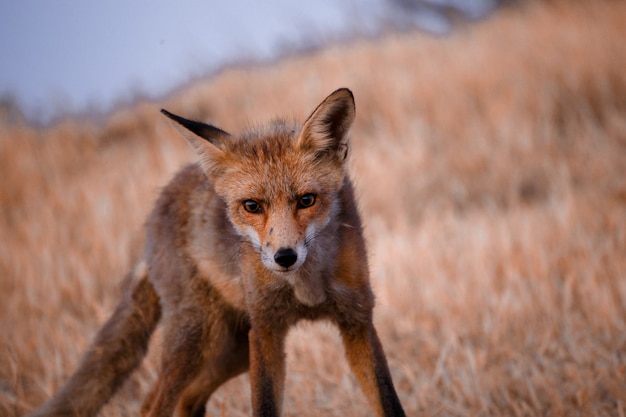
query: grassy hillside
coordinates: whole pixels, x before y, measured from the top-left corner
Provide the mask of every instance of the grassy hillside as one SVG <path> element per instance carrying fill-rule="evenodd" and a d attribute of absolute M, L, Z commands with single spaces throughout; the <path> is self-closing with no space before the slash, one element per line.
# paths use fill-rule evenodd
<path fill-rule="evenodd" d="M 230 70 L 190 86 L 161 103 L 144 103 L 111 115 L 101 126 L 73 119 L 43 130 L 0 119 L 0 416 L 16 416 L 31 410 L 51 395 L 71 372 L 96 331 L 115 306 L 121 279 L 141 254 L 142 223 L 160 189 L 178 168 L 195 157 L 158 112 L 160 107 L 237 132 L 282 114 L 302 121 L 322 98 L 339 86 L 351 87 L 357 99 L 357 121 L 352 133 L 351 171 L 357 186 L 370 250 L 373 287 L 377 295 L 376 321 L 400 397 L 409 415 L 444 416 L 623 416 L 626 412 L 626 61 L 626 2 L 604 0 L 584 2 L 539 2 L 506 8 L 485 22 L 460 29 L 451 37 L 436 39 L 418 33 L 390 34 L 378 40 L 357 41 L 265 66 Z M 363 416 L 372 414 L 345 362 L 336 330 L 327 324 L 303 324 L 289 335 L 285 416 Z M 137 415 L 142 399 L 158 374 L 158 333 L 142 368 L 102 412 L 103 416 Z M 250 415 L 248 376 L 238 377 L 219 390 L 209 402 L 208 416 Z"/>

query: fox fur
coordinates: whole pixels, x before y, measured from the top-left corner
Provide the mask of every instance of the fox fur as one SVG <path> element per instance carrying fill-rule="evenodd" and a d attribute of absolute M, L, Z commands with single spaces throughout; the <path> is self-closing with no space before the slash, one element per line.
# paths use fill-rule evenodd
<path fill-rule="evenodd" d="M 140 363 L 147 350 L 150 337 L 159 322 L 163 325 L 163 353 L 160 374 L 141 410 L 143 416 L 204 416 L 208 398 L 224 381 L 249 370 L 254 416 L 280 416 L 285 376 L 285 339 L 289 328 L 301 320 L 328 320 L 339 327 L 348 362 L 377 416 L 404 416 L 372 318 L 374 297 L 370 287 L 367 254 L 352 184 L 347 174 L 348 133 L 355 117 L 354 97 L 349 89 L 339 89 L 326 98 L 301 126 L 276 121 L 265 128 L 235 136 L 213 126 L 183 118 L 162 110 L 198 154 L 198 162 L 181 170 L 163 190 L 147 222 L 145 253 L 129 276 L 130 285 L 110 319 L 101 328 L 73 374 L 56 395 L 30 416 L 94 416 Z"/>

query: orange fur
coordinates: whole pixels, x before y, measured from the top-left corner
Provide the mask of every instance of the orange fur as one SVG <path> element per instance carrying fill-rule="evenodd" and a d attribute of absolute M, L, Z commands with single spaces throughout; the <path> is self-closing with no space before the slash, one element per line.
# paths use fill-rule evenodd
<path fill-rule="evenodd" d="M 319 105 L 301 128 L 278 121 L 265 129 L 236 137 L 214 127 L 185 119 L 164 111 L 199 155 L 199 164 L 184 168 L 163 191 L 147 223 L 147 242 L 143 259 L 132 275 L 132 284 L 125 299 L 100 332 L 80 366 L 61 391 L 33 415 L 93 415 L 139 363 L 152 330 L 161 316 L 164 327 L 162 372 L 142 408 L 143 416 L 203 416 L 209 396 L 225 381 L 249 369 L 254 416 L 275 416 L 281 413 L 285 373 L 284 343 L 289 328 L 301 320 L 329 319 L 340 328 L 349 363 L 375 412 L 381 416 L 404 416 L 386 361 L 372 322 L 374 298 L 370 288 L 366 252 L 359 215 L 345 165 L 348 147 L 347 134 L 356 114 L 351 91 L 340 88 Z"/>

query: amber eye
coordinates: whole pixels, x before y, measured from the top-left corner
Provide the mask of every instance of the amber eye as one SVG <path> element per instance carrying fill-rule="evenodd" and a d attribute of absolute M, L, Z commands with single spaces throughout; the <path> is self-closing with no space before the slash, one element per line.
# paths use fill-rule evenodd
<path fill-rule="evenodd" d="M 243 202 L 243 206 L 244 210 L 250 213 L 257 214 L 262 213 L 263 209 L 259 203 L 253 200 L 246 200 Z"/>
<path fill-rule="evenodd" d="M 316 197 L 314 194 L 308 193 L 301 196 L 298 202 L 298 207 L 301 208 L 306 208 L 310 207 L 314 205 L 316 201 Z"/>

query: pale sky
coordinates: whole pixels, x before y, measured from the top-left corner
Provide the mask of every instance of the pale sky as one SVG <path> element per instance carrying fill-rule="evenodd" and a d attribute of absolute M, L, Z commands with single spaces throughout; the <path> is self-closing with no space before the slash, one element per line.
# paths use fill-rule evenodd
<path fill-rule="evenodd" d="M 0 0 L 0 97 L 9 94 L 17 100 L 29 119 L 44 122 L 54 115 L 84 111 L 90 108 L 106 112 L 117 101 L 131 99 L 137 91 L 151 98 L 161 96 L 193 77 L 207 75 L 228 63 L 243 59 L 268 59 L 277 55 L 284 44 L 296 49 L 312 44 L 321 44 L 349 35 L 357 28 L 366 33 L 375 32 L 382 16 L 388 15 L 389 3 L 384 0 L 317 0 L 313 2 L 299 2 L 284 0 L 212 2 L 199 0 L 165 1 L 132 0 L 128 1 L 24 0 Z M 446 32 L 446 21 L 427 13 L 421 15 L 418 23 L 436 32 Z M 488 6 L 495 0 L 454 0 L 480 8 Z"/>

